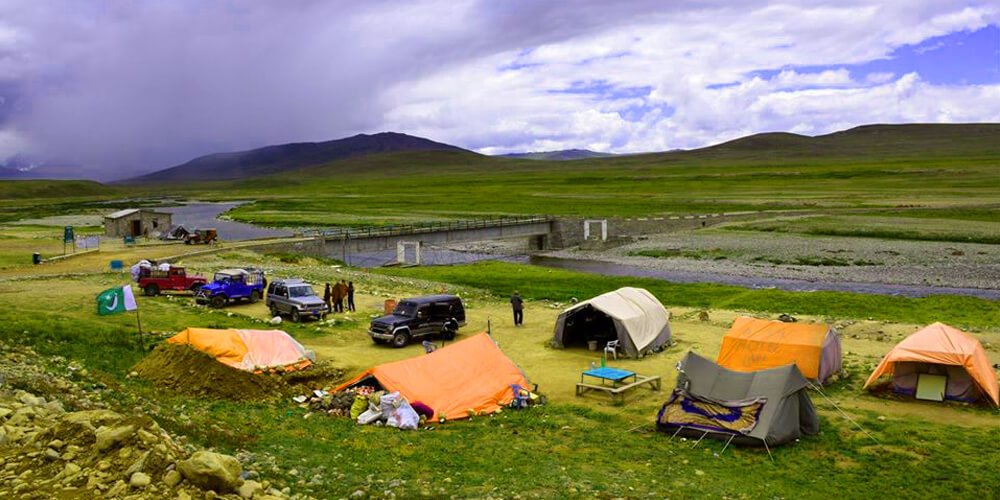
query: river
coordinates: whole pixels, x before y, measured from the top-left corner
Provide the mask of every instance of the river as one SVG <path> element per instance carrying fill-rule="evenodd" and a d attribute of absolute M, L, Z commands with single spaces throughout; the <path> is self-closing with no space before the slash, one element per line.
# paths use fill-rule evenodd
<path fill-rule="evenodd" d="M 175 207 L 156 208 L 159 211 L 172 213 L 172 224 L 177 225 L 183 225 L 190 230 L 197 228 L 215 228 L 223 241 L 233 241 L 292 236 L 292 231 L 267 228 L 233 221 L 219 220 L 218 216 L 241 204 L 237 202 L 231 203 L 215 203 L 197 202 Z"/>

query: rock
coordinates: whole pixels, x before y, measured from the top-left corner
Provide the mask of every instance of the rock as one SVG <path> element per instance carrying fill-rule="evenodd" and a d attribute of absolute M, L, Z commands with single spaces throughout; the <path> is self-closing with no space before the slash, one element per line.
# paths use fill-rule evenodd
<path fill-rule="evenodd" d="M 120 480 L 111 487 L 107 493 L 106 497 L 120 497 L 127 490 L 128 486 L 124 481 Z"/>
<path fill-rule="evenodd" d="M 193 484 L 204 489 L 209 489 L 221 492 L 234 491 L 239 484 L 242 468 L 238 460 L 234 457 L 207 451 L 197 451 L 189 459 L 178 462 L 177 469 L 183 477 Z"/>
<path fill-rule="evenodd" d="M 146 474 L 142 472 L 136 472 L 131 475 L 129 483 L 132 487 L 139 488 L 144 488 L 151 483 L 151 478 Z"/>
<path fill-rule="evenodd" d="M 58 439 L 54 439 L 48 443 L 48 447 L 53 449 L 58 450 L 62 449 L 65 445 L 66 444 L 62 441 Z"/>
<path fill-rule="evenodd" d="M 138 472 L 145 470 L 147 460 L 150 454 L 150 451 L 146 451 L 141 454 L 139 458 L 135 460 L 129 468 L 125 471 L 124 476 L 129 477 Z"/>
<path fill-rule="evenodd" d="M 57 460 L 61 457 L 60 456 L 59 452 L 51 448 L 47 448 L 44 453 L 45 458 L 49 460 Z"/>
<path fill-rule="evenodd" d="M 111 427 L 102 426 L 95 431 L 95 437 L 96 441 L 95 446 L 98 451 L 106 451 L 117 447 L 135 433 L 135 427 L 131 425 L 121 425 L 123 426 Z"/>
<path fill-rule="evenodd" d="M 362 498 L 365 496 L 365 492 L 362 490 L 356 490 L 351 494 L 351 498 Z"/>
<path fill-rule="evenodd" d="M 181 482 L 182 478 L 181 474 L 176 470 L 170 470 L 164 474 L 163 481 L 168 487 L 173 488 L 177 486 Z"/>
<path fill-rule="evenodd" d="M 259 482 L 251 480 L 247 480 L 237 489 L 237 493 L 243 498 L 251 499 L 263 492 L 263 487 Z"/>
<path fill-rule="evenodd" d="M 177 495 L 176 500 L 191 500 L 191 496 L 186 492 L 182 490 L 180 491 L 179 491 Z"/>
<path fill-rule="evenodd" d="M 1 420 L 7 417 L 13 413 L 13 410 L 9 408 L 1 407 L 0 408 L 0 420 Z"/>

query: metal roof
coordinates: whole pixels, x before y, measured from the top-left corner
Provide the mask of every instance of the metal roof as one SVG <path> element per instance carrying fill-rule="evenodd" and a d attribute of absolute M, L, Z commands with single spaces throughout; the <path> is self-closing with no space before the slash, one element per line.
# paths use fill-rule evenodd
<path fill-rule="evenodd" d="M 124 217 L 139 212 L 144 211 L 156 214 L 163 215 L 171 215 L 170 213 L 164 212 L 159 212 L 151 209 L 145 208 L 134 208 L 132 209 L 125 209 L 114 212 L 105 216 L 105 218 L 116 219 Z"/>

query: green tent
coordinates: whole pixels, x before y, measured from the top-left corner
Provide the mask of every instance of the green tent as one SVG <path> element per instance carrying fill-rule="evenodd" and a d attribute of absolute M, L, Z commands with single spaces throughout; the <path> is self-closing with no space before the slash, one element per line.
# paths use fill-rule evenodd
<path fill-rule="evenodd" d="M 752 372 L 737 372 L 722 367 L 690 351 L 678 366 L 679 372 L 677 385 L 670 398 L 662 407 L 657 418 L 657 428 L 665 432 L 699 438 L 707 437 L 724 440 L 734 444 L 774 446 L 792 441 L 804 435 L 813 435 L 819 431 L 819 420 L 815 409 L 807 393 L 809 383 L 794 364 Z"/>

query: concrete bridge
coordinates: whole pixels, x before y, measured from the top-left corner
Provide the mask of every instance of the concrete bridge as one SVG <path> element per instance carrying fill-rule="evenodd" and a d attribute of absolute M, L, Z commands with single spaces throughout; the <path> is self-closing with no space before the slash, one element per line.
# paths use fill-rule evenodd
<path fill-rule="evenodd" d="M 315 236 L 319 252 L 325 256 L 345 260 L 353 254 L 383 251 L 396 248 L 398 262 L 406 262 L 407 249 L 414 249 L 416 264 L 420 263 L 420 247 L 425 246 L 441 246 L 450 244 L 497 240 L 525 239 L 529 249 L 542 250 L 550 248 L 550 238 L 554 229 L 554 220 L 547 217 L 509 217 L 433 222 L 429 223 L 356 228 L 343 228 L 305 232 L 302 236 Z"/>

